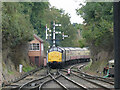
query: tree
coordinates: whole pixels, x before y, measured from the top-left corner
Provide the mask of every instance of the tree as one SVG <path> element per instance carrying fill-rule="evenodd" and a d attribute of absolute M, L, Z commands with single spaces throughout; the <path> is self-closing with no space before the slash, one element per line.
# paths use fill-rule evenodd
<path fill-rule="evenodd" d="M 108 50 L 113 50 L 113 28 L 112 30 L 113 26 L 113 3 L 109 3 L 96 2 L 92 3 L 86 3 L 86 5 L 81 8 L 77 10 L 77 13 L 83 17 L 85 21 L 84 20 L 84 25 L 82 33 L 83 35 L 83 39 L 84 37 L 87 43 L 88 43 L 90 47 L 98 47 L 99 49 Z"/>
<path fill-rule="evenodd" d="M 23 6 L 19 3 L 3 3 L 3 9 L 2 22 L 3 20 L 2 25 L 2 36 L 3 44 L 7 44 L 9 47 L 13 48 L 17 46 L 18 45 L 23 44 L 33 39 L 32 35 L 33 33 L 33 28 L 30 22 L 28 17 L 26 15 L 22 14 L 23 8 L 20 8 Z"/>

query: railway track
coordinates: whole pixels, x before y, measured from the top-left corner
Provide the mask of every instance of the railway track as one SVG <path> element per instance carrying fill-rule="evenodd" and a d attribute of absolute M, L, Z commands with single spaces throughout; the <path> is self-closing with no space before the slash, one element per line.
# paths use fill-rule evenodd
<path fill-rule="evenodd" d="M 42 83 L 39 87 L 39 90 L 47 88 L 59 88 L 63 89 L 68 90 L 62 83 L 57 80 L 57 78 L 58 78 L 62 75 L 58 75 L 57 77 L 54 77 L 50 74 L 49 74 L 51 78 L 51 80 L 47 80 Z"/>
<path fill-rule="evenodd" d="M 105 78 L 97 76 L 95 76 L 85 73 L 81 71 L 81 68 L 85 66 L 86 65 L 84 65 L 77 67 L 77 69 L 79 71 L 71 70 L 74 72 L 78 73 L 82 76 L 87 77 L 85 78 L 90 78 L 96 80 L 102 81 L 108 83 L 112 85 L 114 85 L 114 79 L 109 78 Z"/>
<path fill-rule="evenodd" d="M 48 88 L 60 88 L 60 89 L 70 90 L 70 89 L 75 89 L 75 88 L 78 88 L 79 89 L 87 90 L 87 88 L 85 87 L 84 86 L 76 82 L 75 81 L 70 79 L 71 79 L 61 73 L 61 72 L 59 72 L 59 69 L 58 72 L 59 73 L 58 76 L 55 77 L 51 73 L 49 73 L 50 77 L 53 78 L 51 80 L 48 80 L 42 83 L 39 88 L 39 90 L 41 89 L 44 89 L 48 87 Z M 58 85 L 54 85 L 54 87 L 50 87 L 53 86 L 53 83 L 58 84 Z M 59 86 L 58 86 L 59 85 Z"/>
<path fill-rule="evenodd" d="M 31 90 L 29 89 L 36 90 L 41 90 L 42 89 L 43 90 L 47 88 L 57 88 L 66 90 L 70 90 L 74 88 L 75 90 L 75 88 L 87 90 L 88 89 L 84 86 L 78 83 L 73 80 L 72 80 L 66 76 L 64 75 L 60 72 L 59 73 L 59 68 L 58 70 L 53 70 L 52 69 L 52 73 L 50 70 L 50 73 L 45 76 L 44 76 L 41 78 L 32 80 L 20 86 L 18 90 Z M 57 72 L 57 74 L 53 74 L 55 73 L 55 71 Z"/>
<path fill-rule="evenodd" d="M 47 76 L 44 76 L 40 78 L 32 80 L 20 86 L 18 90 L 26 90 L 27 89 L 28 90 L 33 89 L 37 89 L 41 83 L 42 83 L 46 80 L 51 79 L 49 75 L 45 75 Z"/>
<path fill-rule="evenodd" d="M 10 85 L 11 83 L 15 83 L 18 82 L 23 79 L 30 75 L 31 75 L 39 69 L 35 69 L 33 70 L 28 72 L 18 77 L 16 77 L 13 79 L 9 81 L 5 82 L 2 83 L 2 87 Z"/>
<path fill-rule="evenodd" d="M 93 88 L 97 88 L 109 90 L 110 88 L 114 88 L 113 85 L 114 85 L 113 83 L 109 83 L 102 80 L 98 80 L 98 78 L 87 75 L 85 75 L 85 74 L 81 72 L 80 68 L 82 68 L 85 64 L 86 63 L 82 64 L 84 63 L 80 64 L 77 64 L 67 68 L 67 69 L 69 68 L 71 69 L 71 73 L 70 76 L 67 76 L 67 72 L 66 68 L 61 70 L 57 69 L 50 69 L 46 70 L 45 68 L 45 70 L 41 69 L 40 71 L 33 73 L 35 74 L 29 75 L 27 78 L 26 76 L 22 82 L 21 80 L 15 83 L 13 83 L 7 86 L 7 88 L 11 88 L 13 89 L 12 90 L 14 90 L 43 90 L 47 88 L 47 89 L 49 88 L 53 89 L 57 88 L 63 90 L 80 89 L 87 90 Z M 2 89 L 5 90 L 6 90 L 6 89 L 6 88 Z M 11 90 L 11 89 L 8 89 L 7 90 L 10 90 Z"/>
<path fill-rule="evenodd" d="M 69 77 L 74 80 L 80 83 L 81 83 L 80 80 L 82 81 L 82 84 L 89 88 L 98 88 L 107 89 L 114 88 L 114 83 L 108 82 L 110 81 L 103 80 L 103 77 L 102 80 L 99 76 L 99 78 L 94 76 L 93 77 L 88 75 L 87 76 L 83 73 L 80 71 L 80 67 L 81 69 L 84 65 L 85 64 L 78 66 L 80 65 L 74 65 L 70 67 L 71 71 L 71 75 Z M 61 71 L 65 73 L 63 74 L 67 74 L 67 70 L 66 69 Z M 79 69 L 78 70 L 78 71 L 75 70 Z"/>
<path fill-rule="evenodd" d="M 6 85 L 5 84 L 3 88 L 2 89 L 2 90 L 6 90 L 7 88 L 7 90 L 11 89 L 15 89 L 16 90 L 24 84 L 28 82 L 43 76 L 46 75 L 46 70 L 43 68 L 40 68 L 33 70 L 20 77 L 19 77 L 14 81 Z"/>
<path fill-rule="evenodd" d="M 64 85 L 66 85 L 66 87 L 70 89 L 70 88 L 79 88 L 79 89 L 84 89 L 84 90 L 87 90 L 87 87 L 86 87 L 64 75 L 64 74 L 60 73 L 61 74 L 62 79 L 61 78 L 58 78 L 58 80 L 65 84 Z M 65 80 L 67 81 L 66 83 Z M 68 86 L 67 84 L 69 84 Z M 70 83 L 72 83 L 70 84 Z M 68 83 L 67 82 L 68 82 Z M 72 85 L 73 84 L 73 85 Z"/>

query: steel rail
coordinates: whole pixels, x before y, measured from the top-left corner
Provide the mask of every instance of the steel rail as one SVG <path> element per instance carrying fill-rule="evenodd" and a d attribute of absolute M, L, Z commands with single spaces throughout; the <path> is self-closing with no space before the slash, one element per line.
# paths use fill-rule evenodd
<path fill-rule="evenodd" d="M 78 75 L 74 73 L 71 73 L 74 75 L 87 81 L 96 85 L 109 90 L 111 89 L 102 85 L 89 80 L 90 79 L 87 79 L 84 77 Z"/>
<path fill-rule="evenodd" d="M 105 78 L 98 76 L 91 75 L 83 72 L 81 70 L 81 66 L 80 68 L 79 66 L 78 71 L 81 71 L 79 72 L 87 76 L 96 77 L 101 79 L 105 79 L 110 80 L 113 82 L 115 81 L 112 79 Z"/>
<path fill-rule="evenodd" d="M 110 90 L 110 88 L 108 88 L 102 85 L 89 80 L 84 77 L 78 75 L 72 72 L 70 73 L 73 74 L 73 75 L 82 79 L 88 82 L 93 83 L 93 84 L 101 87 L 105 89 Z M 67 72 L 68 71 L 62 70 L 63 72 Z"/>
<path fill-rule="evenodd" d="M 14 81 L 12 82 L 15 83 L 27 77 L 28 76 L 29 76 L 38 71 L 44 69 L 42 68 L 39 68 L 32 70 L 28 72 L 27 72 Z"/>
<path fill-rule="evenodd" d="M 81 67 L 78 68 L 78 71 L 72 70 L 73 72 L 76 72 L 86 76 L 85 77 L 90 79 L 95 79 L 100 81 L 103 81 L 103 82 L 109 83 L 109 84 L 114 85 L 114 83 L 112 83 L 113 82 L 113 80 L 111 81 L 111 79 L 102 78 L 103 77 L 93 76 L 94 75 L 86 74 L 86 73 L 84 73 L 81 71 Z M 108 80 L 110 80 L 108 81 Z M 111 81 L 111 82 L 110 81 Z"/>
<path fill-rule="evenodd" d="M 86 65 L 82 65 L 82 66 L 77 68 L 78 70 L 79 71 L 72 70 L 72 69 L 71 67 L 71 71 L 79 73 L 82 75 L 84 75 L 83 79 L 84 78 L 86 77 L 88 79 L 95 79 L 101 81 L 102 81 L 109 84 L 114 85 L 114 84 L 108 81 L 104 80 L 102 79 L 104 78 L 97 77 L 83 73 L 82 71 L 81 73 L 81 68 L 82 68 Z M 79 76 L 79 75 L 78 74 L 78 76 Z M 80 77 L 81 77 L 81 76 L 80 75 Z"/>
<path fill-rule="evenodd" d="M 65 86 L 66 85 L 64 85 L 56 79 L 58 78 L 62 75 L 60 73 L 60 76 L 55 78 L 51 75 L 50 75 L 52 79 L 56 82 L 66 90 L 68 90 L 67 86 L 66 88 Z"/>
<path fill-rule="evenodd" d="M 68 90 L 63 84 L 56 80 L 57 77 L 58 79 L 61 75 L 58 76 L 54 78 L 51 74 L 49 74 L 52 79 L 51 80 L 47 80 L 43 82 L 43 83 L 39 85 L 39 90 L 41 90 L 44 84 L 45 84 L 51 81 L 55 81 L 56 82 L 62 87 L 66 90 Z"/>
<path fill-rule="evenodd" d="M 111 79 L 106 79 L 101 77 L 95 76 L 81 72 L 81 68 L 82 68 L 86 65 L 84 64 L 77 68 L 78 70 L 79 71 L 74 70 L 72 70 L 74 66 L 75 68 L 75 65 L 70 67 L 71 71 L 79 73 L 82 75 L 85 75 L 83 76 L 89 79 L 95 79 L 101 81 L 102 81 L 109 84 L 114 85 L 114 83 L 111 83 L 114 81 L 112 79 L 112 82 L 111 82 L 110 83 Z M 109 80 L 109 81 L 108 82 L 108 80 Z"/>
<path fill-rule="evenodd" d="M 114 83 L 113 83 L 109 81 L 108 82 L 109 78 L 108 80 L 104 78 L 101 78 L 89 75 L 79 72 L 76 73 L 81 73 L 81 75 L 85 75 L 83 76 L 89 79 L 92 79 L 102 81 L 109 84 L 114 85 Z M 77 72 L 75 71 L 71 70 L 74 72 Z"/>
<path fill-rule="evenodd" d="M 18 89 L 20 88 L 20 85 L 10 85 L 10 84 L 18 82 L 21 80 L 22 80 L 27 77 L 34 74 L 35 73 L 43 69 L 44 68 L 37 68 L 35 69 L 34 69 L 21 75 L 21 76 L 8 84 L 4 85 L 3 88 L 8 88 L 5 86 L 10 86 L 8 87 L 13 86 L 17 86 L 15 87 L 13 88 L 16 89 L 14 88 Z"/>
<path fill-rule="evenodd" d="M 64 78 L 78 86 L 85 90 L 88 90 L 87 87 L 84 86 L 80 84 L 69 78 L 61 73 L 60 73 Z"/>
<path fill-rule="evenodd" d="M 46 76 L 36 79 L 30 81 L 25 83 L 26 84 L 21 85 L 18 90 L 20 90 L 26 85 L 33 82 L 44 79 L 45 78 L 49 77 L 49 75 L 46 75 Z"/>

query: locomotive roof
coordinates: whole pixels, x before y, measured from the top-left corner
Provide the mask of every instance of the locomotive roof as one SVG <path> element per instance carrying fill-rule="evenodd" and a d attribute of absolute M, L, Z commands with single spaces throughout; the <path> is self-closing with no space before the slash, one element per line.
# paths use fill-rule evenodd
<path fill-rule="evenodd" d="M 53 47 L 48 50 L 56 48 L 58 48 L 62 50 L 81 50 L 79 51 L 89 50 L 87 48 L 83 48 L 75 47 L 61 47 L 57 46 L 59 47 Z"/>
<path fill-rule="evenodd" d="M 85 48 L 73 47 L 60 47 L 61 49 L 68 50 L 88 50 Z"/>

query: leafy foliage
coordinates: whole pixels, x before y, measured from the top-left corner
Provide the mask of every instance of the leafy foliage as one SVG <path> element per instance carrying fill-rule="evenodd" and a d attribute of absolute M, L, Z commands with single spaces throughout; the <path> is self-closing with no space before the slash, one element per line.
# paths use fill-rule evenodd
<path fill-rule="evenodd" d="M 88 2 L 90 3 L 86 3 L 86 5 L 81 8 L 77 10 L 77 13 L 83 17 L 85 21 L 84 20 L 84 24 L 82 30 L 83 38 L 85 38 L 86 42 L 90 45 L 88 46 L 95 47 L 99 47 L 99 49 L 105 49 L 110 50 L 108 49 L 112 50 L 113 48 L 113 3 L 100 2 L 96 2 L 92 3 Z"/>
<path fill-rule="evenodd" d="M 3 9 L 2 24 L 2 28 L 3 44 L 7 43 L 9 47 L 10 46 L 12 48 L 16 47 L 18 45 L 23 44 L 31 40 L 32 40 L 33 30 L 32 24 L 30 23 L 29 18 L 25 15 L 21 13 L 24 9 L 20 7 L 22 7 L 23 6 L 19 3 L 3 3 Z"/>
<path fill-rule="evenodd" d="M 86 41 L 82 39 L 80 40 L 79 41 L 79 46 L 82 48 L 86 46 L 85 42 Z"/>
<path fill-rule="evenodd" d="M 68 46 L 75 46 L 74 43 L 75 38 L 76 36 L 75 37 L 76 31 L 76 30 L 72 24 L 70 23 L 70 19 L 69 15 L 64 13 L 64 10 L 61 9 L 61 10 L 56 9 L 55 7 L 51 7 L 50 9 L 46 10 L 45 14 L 45 18 L 44 16 L 43 21 L 46 21 L 48 27 L 53 31 L 53 21 L 55 21 L 55 23 L 63 25 L 60 27 L 56 27 L 56 31 L 60 31 L 66 35 L 66 34 L 70 36 L 69 37 L 64 39 L 62 42 L 62 35 L 57 35 L 56 33 L 56 45 L 59 46 L 65 46 L 63 47 Z M 52 47 L 52 38 L 50 38 L 51 42 L 50 40 L 50 44 Z"/>
<path fill-rule="evenodd" d="M 2 12 L 2 44 L 3 51 L 7 49 L 6 48 L 10 50 L 7 54 L 7 60 L 9 57 L 11 61 L 12 60 L 15 65 L 15 67 L 19 67 L 18 66 L 23 60 L 26 61 L 27 57 L 28 44 L 27 43 L 33 39 L 33 35 L 34 33 L 41 37 L 44 41 L 45 39 L 45 25 L 47 24 L 48 27 L 52 30 L 53 30 L 53 21 L 60 24 L 61 22 L 62 26 L 63 27 L 56 27 L 56 31 L 59 31 L 64 32 L 64 33 L 69 35 L 69 38 L 65 38 L 65 40 L 64 41 L 60 41 L 62 40 L 62 35 L 56 35 L 57 41 L 57 46 L 75 46 L 74 42 L 76 38 L 76 30 L 72 24 L 70 23 L 70 19 L 69 15 L 64 13 L 64 10 L 60 9 L 62 10 L 57 9 L 54 7 L 50 7 L 50 6 L 49 2 L 5 2 L 3 3 Z M 46 42 L 44 43 L 45 51 L 45 53 L 48 49 L 48 46 L 53 44 Z M 6 57 L 3 57 L 3 61 L 5 58 Z M 51 37 L 50 39 L 52 39 Z M 25 57 L 24 55 L 25 53 Z"/>
<path fill-rule="evenodd" d="M 23 66 L 23 70 L 24 72 L 28 72 L 34 69 L 33 67 L 29 66 Z"/>

